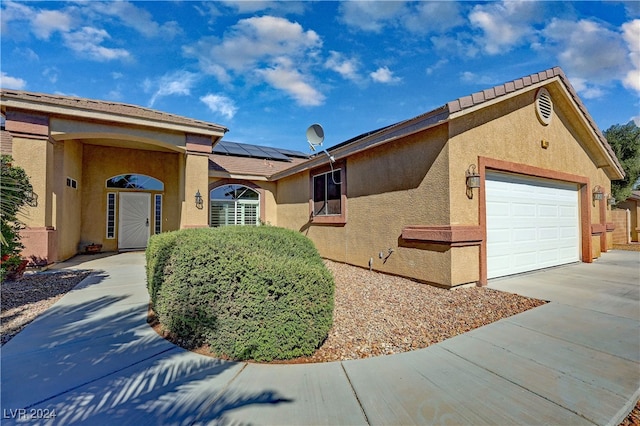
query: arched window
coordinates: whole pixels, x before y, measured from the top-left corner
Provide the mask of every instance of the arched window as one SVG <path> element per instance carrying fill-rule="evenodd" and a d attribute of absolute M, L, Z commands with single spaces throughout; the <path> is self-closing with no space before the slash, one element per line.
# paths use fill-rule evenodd
<path fill-rule="evenodd" d="M 259 213 L 260 209 L 259 205 L 260 201 L 258 192 L 252 189 L 242 185 L 224 185 L 210 191 L 210 226 L 213 227 L 231 225 L 259 225 Z"/>
<path fill-rule="evenodd" d="M 162 181 L 149 176 L 138 174 L 123 174 L 112 177 L 106 181 L 107 188 L 131 189 L 135 189 L 157 191 L 164 191 L 164 185 Z"/>

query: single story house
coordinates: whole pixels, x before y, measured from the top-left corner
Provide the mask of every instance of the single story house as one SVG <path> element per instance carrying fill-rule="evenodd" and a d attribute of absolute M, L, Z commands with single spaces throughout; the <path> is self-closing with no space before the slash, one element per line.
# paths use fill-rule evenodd
<path fill-rule="evenodd" d="M 300 152 L 222 141 L 226 127 L 130 105 L 2 89 L 1 107 L 12 142 L 10 152 L 31 177 L 39 204 L 26 210 L 25 253 L 50 262 L 70 258 L 89 243 L 100 243 L 106 251 L 144 248 L 149 235 L 179 228 L 266 223 L 297 230 L 309 236 L 326 258 L 446 287 L 487 283 L 487 279 L 579 261 L 591 262 L 612 247 L 610 207 L 607 202 L 611 180 L 621 179 L 625 174 L 617 158 L 560 67 L 533 74 L 452 101 L 432 111 L 356 137 L 312 156 Z"/>

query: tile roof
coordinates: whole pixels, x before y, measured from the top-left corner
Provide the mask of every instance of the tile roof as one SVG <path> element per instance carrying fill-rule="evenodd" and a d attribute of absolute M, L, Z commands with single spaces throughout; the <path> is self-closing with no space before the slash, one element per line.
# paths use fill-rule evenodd
<path fill-rule="evenodd" d="M 555 67 L 536 73 L 466 96 L 457 99 L 447 103 L 446 105 L 450 113 L 454 113 L 483 103 L 491 100 L 525 88 L 543 81 L 559 77 L 567 89 L 571 97 L 589 124 L 601 143 L 613 159 L 620 170 L 623 170 L 613 150 L 582 102 L 566 75 L 560 67 Z"/>
<path fill-rule="evenodd" d="M 145 119 L 165 123 L 176 124 L 214 131 L 219 131 L 226 132 L 228 129 L 220 125 L 164 112 L 140 106 L 110 101 L 95 100 L 68 96 L 37 93 L 15 90 L 5 89 L 1 89 L 1 95 L 3 102 L 7 99 L 12 99 L 60 107 L 72 108 L 76 110 L 81 110 L 104 113 L 141 119 Z"/>
<path fill-rule="evenodd" d="M 285 170 L 307 161 L 306 159 L 300 158 L 292 158 L 291 161 L 276 161 L 268 159 L 253 158 L 222 154 L 211 154 L 209 157 L 209 171 L 218 172 L 222 174 L 246 175 L 255 176 L 261 176 L 267 178 L 274 174 Z"/>

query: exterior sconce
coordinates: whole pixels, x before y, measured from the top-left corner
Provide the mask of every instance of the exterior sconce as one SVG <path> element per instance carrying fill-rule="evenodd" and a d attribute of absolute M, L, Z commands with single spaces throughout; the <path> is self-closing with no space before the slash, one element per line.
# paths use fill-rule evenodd
<path fill-rule="evenodd" d="M 467 186 L 466 193 L 468 198 L 471 199 L 473 198 L 473 188 L 480 188 L 480 175 L 476 171 L 476 166 L 472 163 L 468 168 L 466 172 L 466 188 Z"/>
<path fill-rule="evenodd" d="M 33 207 L 37 207 L 38 203 L 38 195 L 31 190 L 27 190 L 29 191 L 25 191 L 25 202 L 28 206 Z"/>
<path fill-rule="evenodd" d="M 202 209 L 203 207 L 203 199 L 198 189 L 195 195 L 195 204 L 198 209 Z"/>
<path fill-rule="evenodd" d="M 609 206 L 612 206 L 616 204 L 616 199 L 611 195 L 613 194 L 609 194 L 608 199 L 607 197 L 607 202 Z"/>
<path fill-rule="evenodd" d="M 596 185 L 593 190 L 593 194 L 592 195 L 594 204 L 596 201 L 600 201 L 604 199 L 604 193 L 602 189 L 599 185 Z"/>

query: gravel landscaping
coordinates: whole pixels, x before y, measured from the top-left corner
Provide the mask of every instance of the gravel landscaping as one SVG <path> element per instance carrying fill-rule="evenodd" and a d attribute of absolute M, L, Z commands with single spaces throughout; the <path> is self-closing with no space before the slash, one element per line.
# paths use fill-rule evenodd
<path fill-rule="evenodd" d="M 326 340 L 312 356 L 285 361 L 274 361 L 274 363 L 311 363 L 358 359 L 404 352 L 422 348 L 454 336 L 541 305 L 547 302 L 493 290 L 485 287 L 471 287 L 447 290 L 403 278 L 375 272 L 341 263 L 326 261 L 327 266 L 334 276 L 336 284 L 333 326 Z M 162 329 L 161 325 L 150 318 L 155 330 L 166 338 L 172 340 Z M 204 355 L 213 356 L 205 346 L 189 349 Z"/>
<path fill-rule="evenodd" d="M 3 345 L 7 342 L 69 291 L 72 289 L 90 273 L 89 271 L 67 270 L 35 273 L 27 273 L 20 279 L 16 281 L 6 281 L 1 284 L 0 299 L 0 329 L 1 333 L 0 344 Z"/>

